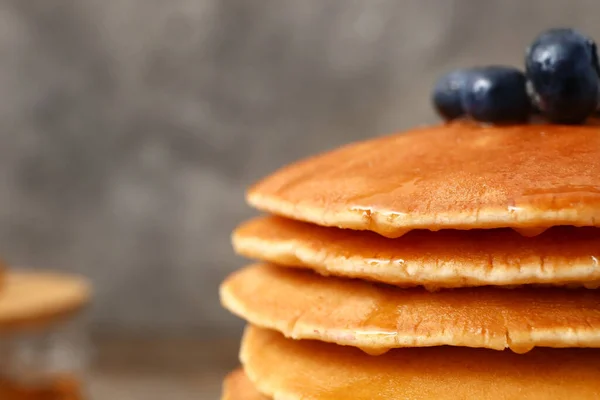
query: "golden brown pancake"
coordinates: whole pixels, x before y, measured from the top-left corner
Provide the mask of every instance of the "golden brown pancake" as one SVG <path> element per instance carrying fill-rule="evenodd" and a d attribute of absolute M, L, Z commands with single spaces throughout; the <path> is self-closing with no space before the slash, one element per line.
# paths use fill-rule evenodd
<path fill-rule="evenodd" d="M 261 210 L 320 225 L 374 231 L 389 237 L 397 237 L 412 229 L 463 229 L 512 227 L 529 236 L 555 225 L 600 226 L 600 125 L 573 126 L 546 125 L 488 126 L 465 122 L 449 124 L 423 128 L 353 144 L 296 163 L 281 169 L 252 187 L 247 196 L 249 203 Z"/>
<path fill-rule="evenodd" d="M 260 391 L 277 399 L 352 400 L 404 399 L 417 400 L 470 399 L 487 400 L 588 400 L 600 398 L 600 351 L 588 349 L 537 349 L 525 355 L 518 355 L 508 351 L 494 352 L 489 350 L 446 347 L 395 350 L 378 357 L 369 356 L 351 347 L 345 347 L 313 341 L 297 341 L 286 339 L 276 332 L 248 327 L 242 343 L 241 359 L 248 377 Z"/>
<path fill-rule="evenodd" d="M 269 400 L 269 398 L 259 393 L 247 377 L 242 369 L 237 369 L 228 375 L 224 380 L 223 389 L 221 400 Z"/>
<path fill-rule="evenodd" d="M 447 290 L 431 293 L 421 288 L 407 289 L 371 284 L 364 281 L 325 277 L 306 271 L 266 265 L 254 265 L 233 273 L 222 285 L 220 290 L 222 304 L 233 313 L 255 325 L 276 330 L 293 339 L 313 339 L 361 348 L 371 354 L 380 354 L 392 348 L 449 345 L 503 350 L 509 348 L 516 352 L 526 352 L 536 346 L 547 347 L 600 347 L 600 291 L 583 289 L 578 290 L 530 288 L 508 289 L 488 287 Z"/>
<path fill-rule="evenodd" d="M 525 238 L 510 229 L 457 231 L 447 230 L 433 233 L 428 231 L 413 231 L 400 238 L 388 239 L 372 232 L 328 228 L 278 217 L 262 217 L 246 222 L 233 233 L 233 243 L 237 252 L 242 255 L 286 266 L 309 268 L 325 275 L 335 275 L 377 281 L 400 286 L 423 285 L 430 289 L 468 286 L 541 284 L 598 287 L 600 280 L 600 228 L 555 227 L 534 238 Z"/>
<path fill-rule="evenodd" d="M 10 271 L 6 273 L 4 285 L 0 291 L 0 332 L 17 329 L 32 328 L 38 326 L 44 326 L 60 320 L 82 309 L 89 301 L 91 289 L 87 281 L 80 277 L 63 274 L 27 271 Z"/>

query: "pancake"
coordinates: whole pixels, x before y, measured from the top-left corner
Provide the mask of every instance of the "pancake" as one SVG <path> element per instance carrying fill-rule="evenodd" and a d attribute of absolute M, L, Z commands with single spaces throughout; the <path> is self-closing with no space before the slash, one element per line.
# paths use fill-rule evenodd
<path fill-rule="evenodd" d="M 4 285 L 5 279 L 7 272 L 7 266 L 4 261 L 0 259 L 0 290 L 2 290 L 2 286 Z"/>
<path fill-rule="evenodd" d="M 233 244 L 237 252 L 242 255 L 286 266 L 310 268 L 324 275 L 333 275 L 377 281 L 400 286 L 423 285 L 429 289 L 488 285 L 514 285 L 535 284 L 581 286 L 596 288 L 600 281 L 600 228 L 555 227 L 534 238 L 525 238 L 511 229 L 479 230 L 462 231 L 446 230 L 434 233 L 427 231 L 413 231 L 400 238 L 390 240 L 372 232 L 328 228 L 278 217 L 260 217 L 242 224 L 233 234 Z"/>
<path fill-rule="evenodd" d="M 88 303 L 91 293 L 91 289 L 87 281 L 80 277 L 64 274 L 28 271 L 8 271 L 5 275 L 4 284 L 0 291 L 0 333 L 13 330 L 34 328 L 40 326 L 44 327 L 67 317 L 80 310 Z"/>
<path fill-rule="evenodd" d="M 221 400 L 269 400 L 269 398 L 260 394 L 249 380 L 242 369 L 238 369 L 229 374 L 224 380 L 223 389 Z"/>
<path fill-rule="evenodd" d="M 297 341 L 286 339 L 276 332 L 248 327 L 242 343 L 241 359 L 248 377 L 260 391 L 278 399 L 353 400 L 401 399 L 422 400 L 436 399 L 551 400 L 583 400 L 600 398 L 600 351 L 587 349 L 537 349 L 526 355 L 519 355 L 509 352 L 493 352 L 488 350 L 447 347 L 420 349 L 399 349 L 378 357 L 369 356 L 355 349 L 313 341 Z"/>
<path fill-rule="evenodd" d="M 543 125 L 489 126 L 466 122 L 448 124 L 423 128 L 357 143 L 301 161 L 281 169 L 253 186 L 247 194 L 247 201 L 257 209 L 319 225 L 373 231 L 389 237 L 397 237 L 413 229 L 466 229 L 511 227 L 529 236 L 556 225 L 600 226 L 600 125 L 571 126 Z"/>
<path fill-rule="evenodd" d="M 311 339 L 358 347 L 371 354 L 380 354 L 392 348 L 403 347 L 421 347 L 445 345 L 486 348 L 500 350 L 507 348 L 520 353 L 529 351 L 534 347 L 600 347 L 600 291 L 539 288 L 506 289 L 489 287 L 447 290 L 431 293 L 421 288 L 405 289 L 331 277 L 326 278 L 311 272 L 267 265 L 254 265 L 236 272 L 226 279 L 220 288 L 221 301 L 225 308 L 255 325 L 276 330 L 293 339 Z"/>

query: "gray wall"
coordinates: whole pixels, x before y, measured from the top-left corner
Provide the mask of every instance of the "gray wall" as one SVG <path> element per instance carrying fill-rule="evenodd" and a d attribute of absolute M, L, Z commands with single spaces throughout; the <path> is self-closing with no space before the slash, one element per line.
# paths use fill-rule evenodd
<path fill-rule="evenodd" d="M 244 264 L 230 251 L 229 232 L 236 224 L 254 213 L 243 204 L 243 187 L 284 163 L 339 144 L 436 120 L 428 100 L 432 82 L 441 71 L 461 65 L 500 63 L 520 65 L 524 47 L 539 30 L 552 26 L 575 25 L 600 39 L 600 3 L 596 1 L 519 1 L 257 0 L 0 0 L 0 251 L 11 263 L 84 272 L 97 286 L 97 300 L 91 316 L 98 331 L 201 335 L 236 334 L 242 323 L 219 309 L 216 285 L 227 273 Z"/>

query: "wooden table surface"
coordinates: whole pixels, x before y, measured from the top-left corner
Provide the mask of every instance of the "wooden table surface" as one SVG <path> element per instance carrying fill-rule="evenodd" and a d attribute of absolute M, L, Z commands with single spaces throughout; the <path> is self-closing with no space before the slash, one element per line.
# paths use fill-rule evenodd
<path fill-rule="evenodd" d="M 98 343 L 94 360 L 88 380 L 91 400 L 102 400 L 106 399 L 117 400 L 141 399 L 148 400 L 200 400 L 219 399 L 222 379 L 226 373 L 238 365 L 237 356 L 239 339 L 224 340 L 211 342 L 201 342 L 188 339 L 152 340 L 122 339 L 104 340 Z"/>

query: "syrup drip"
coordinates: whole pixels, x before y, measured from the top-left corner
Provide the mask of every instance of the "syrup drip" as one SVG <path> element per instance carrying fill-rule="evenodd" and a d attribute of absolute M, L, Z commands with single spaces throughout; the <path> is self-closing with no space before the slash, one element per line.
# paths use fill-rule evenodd
<path fill-rule="evenodd" d="M 359 347 L 360 350 L 367 354 L 371 356 L 380 356 L 388 352 L 391 349 L 379 348 Z"/>
<path fill-rule="evenodd" d="M 394 227 L 394 221 L 400 218 L 404 218 L 408 215 L 402 212 L 386 211 L 373 211 L 371 208 L 355 206 L 350 208 L 350 211 L 360 213 L 364 221 L 367 226 L 367 230 L 375 231 L 384 236 L 390 238 L 397 238 L 402 236 L 412 230 L 410 229 L 405 229 Z"/>
<path fill-rule="evenodd" d="M 529 228 L 513 228 L 514 230 L 520 234 L 525 237 L 534 237 L 539 235 L 546 231 L 549 228 L 536 228 L 533 227 Z"/>

